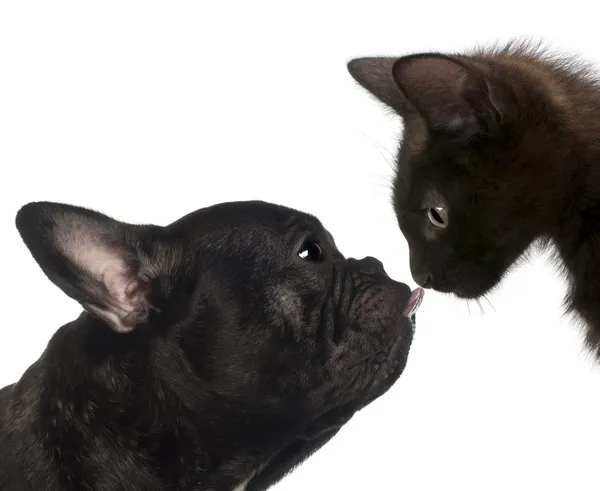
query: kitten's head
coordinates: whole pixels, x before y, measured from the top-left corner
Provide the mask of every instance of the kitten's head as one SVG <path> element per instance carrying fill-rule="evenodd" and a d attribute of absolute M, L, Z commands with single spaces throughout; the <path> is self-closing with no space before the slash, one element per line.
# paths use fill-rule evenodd
<path fill-rule="evenodd" d="M 566 187 L 565 177 L 556 162 L 560 160 L 561 139 L 566 138 L 559 89 L 551 89 L 551 78 L 536 78 L 532 74 L 534 62 L 514 53 L 496 53 L 495 57 L 424 54 L 395 58 L 364 58 L 353 60 L 348 64 L 349 71 L 360 84 L 401 116 L 404 123 L 404 133 L 397 160 L 397 169 L 393 190 L 393 202 L 400 227 L 409 245 L 411 271 L 416 282 L 423 286 L 469 298 L 481 296 L 497 284 L 508 269 L 536 238 L 549 234 L 556 225 L 559 204 L 563 199 Z M 542 64 L 536 68 L 543 74 Z"/>

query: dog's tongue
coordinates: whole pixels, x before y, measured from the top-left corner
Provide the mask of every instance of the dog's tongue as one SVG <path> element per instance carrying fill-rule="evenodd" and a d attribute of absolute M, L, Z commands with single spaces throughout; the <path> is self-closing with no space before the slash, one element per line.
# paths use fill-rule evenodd
<path fill-rule="evenodd" d="M 421 303 L 424 296 L 424 291 L 422 288 L 418 288 L 413 290 L 410 297 L 408 302 L 403 312 L 406 317 L 410 317 L 414 315 L 418 309 Z"/>

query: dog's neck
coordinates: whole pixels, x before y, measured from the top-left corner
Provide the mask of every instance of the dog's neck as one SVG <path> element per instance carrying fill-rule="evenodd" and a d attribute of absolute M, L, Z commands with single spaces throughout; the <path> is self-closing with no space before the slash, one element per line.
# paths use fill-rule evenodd
<path fill-rule="evenodd" d="M 160 338 L 148 341 L 149 336 L 123 335 L 111 332 L 91 315 L 84 313 L 80 318 L 58 330 L 43 355 L 45 363 L 33 365 L 32 370 L 43 370 L 34 378 L 39 385 L 39 411 L 52 416 L 44 421 L 53 421 L 53 426 L 33 429 L 47 437 L 46 444 L 58 468 L 81 469 L 80 475 L 58 476 L 58 480 L 68 480 L 81 489 L 90 484 L 85 481 L 87 475 L 97 475 L 96 468 L 104 465 L 98 456 L 129 463 L 123 476 L 113 476 L 115 482 L 129 481 L 132 489 L 146 489 L 144 476 L 158 477 L 166 489 L 186 489 L 200 483 L 203 488 L 219 491 L 243 490 L 259 468 L 264 467 L 277 450 L 277 442 L 293 432 L 288 424 L 271 416 L 241 418 L 225 404 L 209 396 L 201 401 L 186 393 L 182 381 L 161 379 L 160 363 L 184 363 L 179 359 L 160 360 Z M 54 442 L 69 440 L 70 455 L 60 454 Z M 33 392 L 17 384 L 15 393 L 27 395 Z M 129 473 L 132 467 L 137 469 L 136 482 Z M 182 365 L 179 370 L 171 373 L 182 373 L 187 368 Z M 22 383 L 31 383 L 32 377 L 25 377 Z M 56 393 L 64 387 L 69 387 L 67 393 Z M 280 434 L 269 430 L 270 426 L 281 430 Z M 120 336 L 119 342 L 114 344 L 114 336 Z"/>

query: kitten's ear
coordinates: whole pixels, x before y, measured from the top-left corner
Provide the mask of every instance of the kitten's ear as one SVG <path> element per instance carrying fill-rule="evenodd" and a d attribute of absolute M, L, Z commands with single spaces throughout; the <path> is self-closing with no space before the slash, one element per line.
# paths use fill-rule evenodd
<path fill-rule="evenodd" d="M 392 69 L 394 79 L 400 90 L 426 121 L 431 130 L 450 134 L 465 133 L 472 134 L 491 129 L 503 120 L 501 92 L 484 75 L 460 62 L 447 56 L 431 54 L 421 54 L 402 57 L 395 62 Z"/>
<path fill-rule="evenodd" d="M 156 259 L 150 259 L 151 255 L 141 253 L 140 249 L 146 235 L 158 235 L 160 228 L 128 225 L 91 210 L 74 206 L 47 202 L 38 202 L 25 205 L 17 214 L 16 223 L 19 233 L 32 255 L 48 278 L 72 298 L 80 302 L 85 309 L 102 319 L 117 332 L 129 332 L 145 320 L 150 310 L 154 308 L 149 297 L 151 275 L 156 273 L 159 265 L 151 263 Z"/>
<path fill-rule="evenodd" d="M 351 60 L 347 65 L 347 68 L 352 77 L 365 89 L 382 102 L 393 109 L 401 115 L 412 109 L 406 99 L 402 92 L 398 87 L 393 77 L 392 69 L 398 57 L 366 57 Z"/>

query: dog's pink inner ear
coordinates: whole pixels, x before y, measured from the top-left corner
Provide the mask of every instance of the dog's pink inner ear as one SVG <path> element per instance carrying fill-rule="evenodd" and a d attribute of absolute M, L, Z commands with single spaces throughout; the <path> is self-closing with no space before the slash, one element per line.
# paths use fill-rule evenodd
<path fill-rule="evenodd" d="M 91 301 L 84 303 L 84 307 L 105 320 L 116 332 L 129 332 L 146 317 L 151 305 L 148 299 L 149 285 L 140 278 L 136 259 L 122 245 L 106 240 L 105 235 L 90 223 L 83 221 L 79 217 L 73 221 L 63 221 L 57 224 L 54 230 L 56 243 L 63 254 L 82 274 L 81 283 Z"/>

